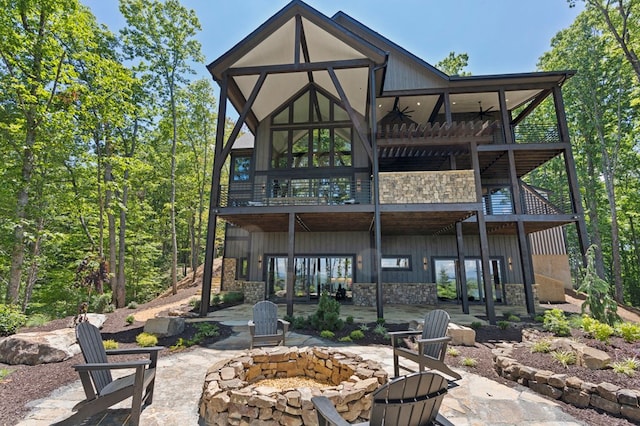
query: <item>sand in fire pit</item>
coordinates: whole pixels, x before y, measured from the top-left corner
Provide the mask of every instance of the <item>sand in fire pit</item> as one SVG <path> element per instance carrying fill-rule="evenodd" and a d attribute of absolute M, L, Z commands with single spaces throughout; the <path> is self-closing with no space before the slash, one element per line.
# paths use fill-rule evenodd
<path fill-rule="evenodd" d="M 329 383 L 316 380 L 312 378 L 304 377 L 290 377 L 288 378 L 282 378 L 262 379 L 252 384 L 256 387 L 260 387 L 262 386 L 275 388 L 281 391 L 292 389 L 307 388 L 326 389 L 335 386 Z"/>

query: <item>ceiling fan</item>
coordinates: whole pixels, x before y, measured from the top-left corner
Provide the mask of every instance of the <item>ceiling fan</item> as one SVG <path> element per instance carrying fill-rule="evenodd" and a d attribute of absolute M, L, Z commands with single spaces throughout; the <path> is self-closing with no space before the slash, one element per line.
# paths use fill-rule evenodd
<path fill-rule="evenodd" d="M 408 110 L 409 108 L 408 106 L 400 110 L 398 103 L 399 103 L 399 97 L 395 97 L 393 108 L 388 113 L 388 117 L 393 121 L 401 121 L 399 122 L 405 121 L 411 118 L 411 114 L 415 110 Z"/>
<path fill-rule="evenodd" d="M 490 113 L 494 107 L 492 106 L 484 110 L 483 110 L 482 106 L 481 101 L 478 101 L 479 105 L 479 114 L 476 116 L 481 119 L 485 118 L 485 116 L 490 116 L 489 112 Z"/>

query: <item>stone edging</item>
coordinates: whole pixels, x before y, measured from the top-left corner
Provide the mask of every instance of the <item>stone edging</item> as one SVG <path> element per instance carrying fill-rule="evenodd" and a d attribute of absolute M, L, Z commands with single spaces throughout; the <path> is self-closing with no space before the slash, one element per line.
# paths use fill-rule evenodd
<path fill-rule="evenodd" d="M 579 408 L 593 408 L 604 411 L 618 417 L 623 417 L 633 422 L 640 422 L 640 390 L 624 389 L 610 383 L 605 382 L 598 384 L 591 383 L 574 376 L 569 377 L 565 374 L 559 374 L 546 370 L 541 370 L 521 364 L 514 359 L 510 357 L 513 349 L 513 344 L 504 344 L 500 347 L 492 350 L 494 367 L 500 376 L 516 382 L 533 390 L 538 393 L 564 402 Z"/>

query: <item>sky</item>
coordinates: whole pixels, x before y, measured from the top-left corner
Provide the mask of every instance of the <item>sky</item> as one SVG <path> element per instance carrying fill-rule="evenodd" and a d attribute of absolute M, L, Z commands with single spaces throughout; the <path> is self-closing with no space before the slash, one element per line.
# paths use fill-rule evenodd
<path fill-rule="evenodd" d="M 551 39 L 560 31 L 568 27 L 582 9 L 580 1 L 577 8 L 570 8 L 566 0 L 355 0 L 307 0 L 307 4 L 329 17 L 342 11 L 427 62 L 434 65 L 453 51 L 470 55 L 467 70 L 474 75 L 503 74 L 535 71 L 539 57 L 550 49 Z M 206 64 L 196 65 L 196 78 L 210 78 L 205 66 L 226 52 L 287 4 L 289 0 L 181 0 L 184 7 L 195 10 L 203 30 L 198 34 Z M 89 6 L 99 22 L 107 25 L 112 32 L 116 32 L 126 24 L 119 11 L 117 0 L 80 0 L 84 4 Z"/>

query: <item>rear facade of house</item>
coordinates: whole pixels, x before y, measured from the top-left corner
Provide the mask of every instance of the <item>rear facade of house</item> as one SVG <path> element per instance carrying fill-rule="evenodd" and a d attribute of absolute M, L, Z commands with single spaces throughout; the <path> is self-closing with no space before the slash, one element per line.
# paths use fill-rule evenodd
<path fill-rule="evenodd" d="M 203 314 L 209 305 L 215 224 L 219 217 L 226 224 L 221 289 L 243 291 L 246 303 L 266 299 L 287 304 L 287 313 L 293 314 L 295 304 L 314 302 L 324 292 L 354 305 L 375 306 L 381 318 L 386 304 L 436 305 L 456 302 L 465 313 L 471 304 L 484 303 L 489 320 L 495 321 L 495 304 L 522 305 L 533 315 L 538 301 L 559 301 L 571 283 L 564 233 L 564 225 L 575 225 L 583 254 L 587 241 L 562 98 L 562 84 L 574 74 L 570 71 L 482 76 L 449 76 L 340 11 L 330 18 L 299 1 L 292 2 L 207 67 L 221 88 L 218 129 L 222 129 L 228 100 L 239 113 L 239 120 L 231 135 L 217 134 L 202 304 Z M 225 163 L 229 165 L 228 180 L 221 180 Z M 250 131 L 239 136 L 242 125 Z M 547 110 L 544 121 L 538 109 Z"/>

